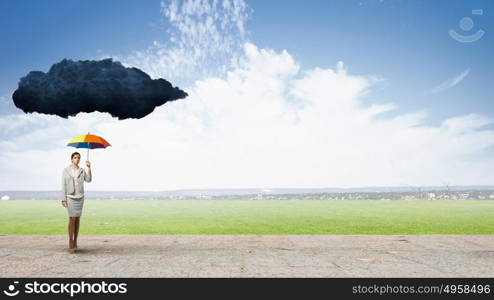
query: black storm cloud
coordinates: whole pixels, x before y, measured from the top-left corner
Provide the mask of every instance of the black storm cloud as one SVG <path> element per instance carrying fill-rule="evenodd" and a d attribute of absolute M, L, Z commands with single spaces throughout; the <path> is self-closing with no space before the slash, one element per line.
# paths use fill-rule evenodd
<path fill-rule="evenodd" d="M 18 88 L 12 95 L 15 106 L 21 109 L 26 113 L 36 112 L 46 114 L 53 114 L 65 118 L 76 115 L 81 112 L 106 112 L 120 120 L 129 118 L 140 119 L 151 113 L 157 107 L 167 102 L 187 97 L 187 93 L 177 87 L 173 87 L 166 79 L 151 79 L 149 75 L 139 69 L 125 67 L 119 62 L 110 58 L 97 61 L 74 61 L 66 59 L 53 65 L 47 73 L 39 71 L 32 71 L 20 80 Z"/>

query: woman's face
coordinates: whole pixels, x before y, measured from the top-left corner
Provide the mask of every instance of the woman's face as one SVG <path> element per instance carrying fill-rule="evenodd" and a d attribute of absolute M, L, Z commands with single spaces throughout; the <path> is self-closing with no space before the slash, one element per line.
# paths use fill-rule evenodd
<path fill-rule="evenodd" d="M 72 159 L 72 163 L 76 165 L 78 165 L 80 161 L 80 155 L 74 155 Z"/>

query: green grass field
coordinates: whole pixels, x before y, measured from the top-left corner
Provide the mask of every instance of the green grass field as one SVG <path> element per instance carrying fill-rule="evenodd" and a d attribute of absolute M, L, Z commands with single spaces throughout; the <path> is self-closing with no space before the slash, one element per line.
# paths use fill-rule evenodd
<path fill-rule="evenodd" d="M 494 200 L 313 200 L 96 200 L 86 199 L 81 220 L 80 234 L 494 234 Z M 11 200 L 0 202 L 0 234 L 67 234 L 67 209 L 62 207 L 59 200 Z"/>

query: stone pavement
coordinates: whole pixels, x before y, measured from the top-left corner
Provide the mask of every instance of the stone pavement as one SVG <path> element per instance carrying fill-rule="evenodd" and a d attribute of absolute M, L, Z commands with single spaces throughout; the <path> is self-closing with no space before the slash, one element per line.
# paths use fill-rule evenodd
<path fill-rule="evenodd" d="M 0 235 L 0 277 L 494 277 L 494 235 L 80 235 L 78 240 L 79 252 L 71 254 L 67 251 L 68 235 Z"/>

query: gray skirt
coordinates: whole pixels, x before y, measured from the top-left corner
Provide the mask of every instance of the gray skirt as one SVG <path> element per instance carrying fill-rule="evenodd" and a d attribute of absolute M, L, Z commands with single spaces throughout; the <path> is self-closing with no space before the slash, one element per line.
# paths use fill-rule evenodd
<path fill-rule="evenodd" d="M 81 216 L 84 202 L 84 196 L 83 196 L 79 198 L 72 198 L 68 197 L 67 200 L 67 207 L 68 215 L 71 217 L 79 217 Z"/>

